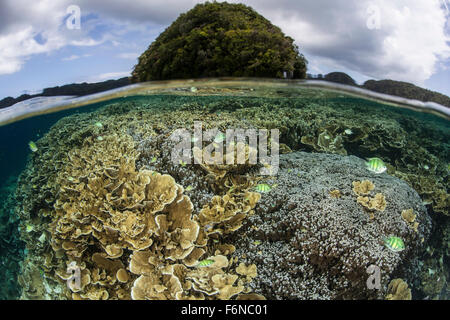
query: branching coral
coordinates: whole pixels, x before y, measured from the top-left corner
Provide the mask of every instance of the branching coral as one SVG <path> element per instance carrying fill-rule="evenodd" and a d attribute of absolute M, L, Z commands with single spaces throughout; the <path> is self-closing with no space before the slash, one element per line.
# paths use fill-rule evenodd
<path fill-rule="evenodd" d="M 358 195 L 368 195 L 375 187 L 375 186 L 372 182 L 368 180 L 363 180 L 365 181 L 355 181 L 351 184 L 353 184 L 353 191 Z"/>
<path fill-rule="evenodd" d="M 413 209 L 411 208 L 412 209 L 404 210 L 402 211 L 401 215 L 404 221 L 416 232 L 418 231 L 418 229 L 419 223 L 415 221 L 416 219 L 416 214 L 413 213 Z"/>
<path fill-rule="evenodd" d="M 340 191 L 341 190 L 335 189 L 333 190 L 332 190 L 329 192 L 330 196 L 337 199 L 341 197 L 342 195 Z"/>
<path fill-rule="evenodd" d="M 365 210 L 369 212 L 371 220 L 375 218 L 373 211 L 384 211 L 387 205 L 385 197 L 382 193 L 378 193 L 373 197 L 369 196 L 371 191 L 374 190 L 375 186 L 372 182 L 368 180 L 363 181 L 355 181 L 351 184 L 353 184 L 353 191 L 357 196 L 357 203 L 361 204 L 365 209 Z"/>

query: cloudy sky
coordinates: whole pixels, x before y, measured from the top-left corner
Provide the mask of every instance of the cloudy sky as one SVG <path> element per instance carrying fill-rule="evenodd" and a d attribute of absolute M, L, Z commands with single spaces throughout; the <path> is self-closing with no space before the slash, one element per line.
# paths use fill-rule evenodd
<path fill-rule="evenodd" d="M 180 14 L 192 8 L 200 0 L 0 0 L 0 99 L 6 96 L 16 96 L 26 92 L 33 93 L 47 87 L 77 82 L 92 82 L 123 77 L 129 75 L 139 56 L 158 35 Z M 294 38 L 309 61 L 309 72 L 325 74 L 332 71 L 344 71 L 361 83 L 368 79 L 391 79 L 411 82 L 424 87 L 450 95 L 450 0 L 228 0 L 233 3 L 240 2 L 249 5 L 281 28 L 288 35 Z M 81 12 L 80 29 L 77 28 L 76 11 L 73 6 L 78 7 Z"/>

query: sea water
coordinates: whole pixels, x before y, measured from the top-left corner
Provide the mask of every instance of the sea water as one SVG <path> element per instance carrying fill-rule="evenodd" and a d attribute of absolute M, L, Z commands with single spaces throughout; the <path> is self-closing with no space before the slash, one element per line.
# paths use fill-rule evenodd
<path fill-rule="evenodd" d="M 386 165 L 386 172 L 376 175 L 368 170 L 365 179 L 375 184 L 375 190 L 359 197 L 352 189 L 353 177 L 349 176 L 348 187 L 328 191 L 337 197 L 336 208 L 351 206 L 362 225 L 377 224 L 380 240 L 390 232 L 411 240 L 406 246 L 407 254 L 393 253 L 381 243 L 368 243 L 357 237 L 354 246 L 385 253 L 388 274 L 374 282 L 379 286 L 364 285 L 373 274 L 364 272 L 369 265 L 357 266 L 360 279 L 351 279 L 335 256 L 337 268 L 316 271 L 330 283 L 340 283 L 342 290 L 317 287 L 317 293 L 299 297 L 313 298 L 384 298 L 391 294 L 389 285 L 394 278 L 402 278 L 408 285 L 414 299 L 448 299 L 450 227 L 449 213 L 450 159 L 450 125 L 448 108 L 382 95 L 372 95 L 343 86 L 330 87 L 286 81 L 224 79 L 220 80 L 178 81 L 136 85 L 88 97 L 24 104 L 0 110 L 0 198 L 0 268 L 2 272 L 0 299 L 50 299 L 118 297 L 131 298 L 139 275 L 129 268 L 134 247 L 117 240 L 117 245 L 123 251 L 120 257 L 109 256 L 97 233 L 107 232 L 108 228 L 82 235 L 84 249 L 76 253 L 68 249 L 79 238 L 57 232 L 63 214 L 86 216 L 92 214 L 72 204 L 65 207 L 63 194 L 69 179 L 73 189 L 82 188 L 101 170 L 121 165 L 120 158 L 131 161 L 136 171 L 148 170 L 172 176 L 192 202 L 194 217 L 215 197 L 236 192 L 220 178 L 247 179 L 249 185 L 256 185 L 261 178 L 266 186 L 261 197 L 234 232 L 226 231 L 223 223 L 200 225 L 210 237 L 202 259 L 213 255 L 212 248 L 220 243 L 236 246 L 235 252 L 223 253 L 230 262 L 233 258 L 258 267 L 259 275 L 244 286 L 251 291 L 268 298 L 293 299 L 299 296 L 294 293 L 282 298 L 268 285 L 273 279 L 264 279 L 265 261 L 270 264 L 268 239 L 257 239 L 250 246 L 257 253 L 260 245 L 263 259 L 252 259 L 241 253 L 250 250 L 235 237 L 247 227 L 252 215 L 263 213 L 273 190 L 284 190 L 282 175 L 260 176 L 243 162 L 241 171 L 224 162 L 212 169 L 211 164 L 181 161 L 170 163 L 169 141 L 174 130 L 183 129 L 192 133 L 188 161 L 198 141 L 192 139 L 195 122 L 205 129 L 216 129 L 224 133 L 229 129 L 277 130 L 276 152 L 280 155 L 281 168 L 288 175 L 306 176 L 308 181 L 314 181 L 314 175 L 307 169 L 288 165 L 297 154 L 329 154 L 340 158 L 335 161 L 355 161 L 362 164 L 370 158 L 379 158 Z M 122 285 L 89 283 L 78 289 L 66 285 L 67 281 L 76 279 L 61 276 L 72 262 L 81 269 L 80 274 L 99 272 L 127 273 L 128 282 Z M 403 198 L 387 197 L 386 209 L 378 210 L 363 206 L 365 195 L 369 203 L 376 193 L 388 195 L 388 188 L 378 187 L 393 178 L 405 181 L 404 187 L 422 200 L 407 208 Z M 75 156 L 83 152 L 95 163 L 95 170 L 82 173 L 89 165 L 73 171 Z M 123 157 L 113 158 L 100 150 L 123 139 Z M 95 266 L 91 257 L 96 252 L 121 266 L 111 271 L 105 265 Z M 299 286 L 315 279 L 314 270 L 290 279 Z M 208 139 L 212 156 L 216 155 L 223 140 L 213 136 Z M 304 266 L 328 265 L 328 259 L 318 264 L 314 254 L 308 254 Z M 401 212 L 411 208 L 418 218 L 407 221 Z M 89 296 L 87 292 L 106 289 L 107 295 Z M 390 226 L 380 220 L 384 213 L 389 215 Z M 333 249 L 331 244 L 320 255 L 328 256 Z M 95 201 L 106 202 L 99 190 Z M 196 268 L 179 260 L 189 271 Z M 299 236 L 294 238 L 306 245 L 308 241 Z M 29 142 L 35 142 L 37 150 L 30 150 Z M 207 136 L 199 148 L 209 145 Z M 252 186 L 244 192 L 258 192 Z M 333 237 L 324 234 L 323 243 Z M 373 264 L 384 257 L 373 257 Z M 329 167 L 339 171 L 340 164 Z M 336 273 L 342 272 L 342 278 L 337 278 Z M 62 245 L 66 236 L 71 239 Z M 74 230 L 81 227 L 74 222 Z M 125 192 L 124 197 L 135 197 Z M 298 232 L 307 232 L 299 227 Z"/>

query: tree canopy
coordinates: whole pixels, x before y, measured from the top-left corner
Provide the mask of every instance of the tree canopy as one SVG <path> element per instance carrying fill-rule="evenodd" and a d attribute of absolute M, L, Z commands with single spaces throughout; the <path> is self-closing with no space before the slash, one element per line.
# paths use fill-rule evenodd
<path fill-rule="evenodd" d="M 345 73 L 341 72 L 333 72 L 326 75 L 325 75 L 324 79 L 327 81 L 339 83 L 343 84 L 348 85 L 356 86 L 357 85 L 355 81 L 355 80 Z"/>
<path fill-rule="evenodd" d="M 213 3 L 206 2 L 198 5 L 186 13 L 182 14 L 162 33 L 158 37 L 141 56 L 132 74 L 132 82 L 139 82 L 157 80 L 228 76 L 245 77 L 283 77 L 284 72 L 296 78 L 304 78 L 306 74 L 306 68 L 307 62 L 292 38 L 285 36 L 281 30 L 251 8 L 243 4 Z"/>

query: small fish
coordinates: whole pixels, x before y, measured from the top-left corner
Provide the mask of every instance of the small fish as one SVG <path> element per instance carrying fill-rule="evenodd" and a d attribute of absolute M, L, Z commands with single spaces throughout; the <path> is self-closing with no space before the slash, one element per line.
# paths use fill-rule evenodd
<path fill-rule="evenodd" d="M 101 122 L 97 122 L 96 121 L 95 126 L 99 128 L 103 128 L 103 124 Z"/>
<path fill-rule="evenodd" d="M 200 140 L 196 137 L 192 137 L 191 140 L 192 143 L 195 143 Z"/>
<path fill-rule="evenodd" d="M 353 133 L 351 129 L 347 129 L 344 131 L 346 135 L 352 135 Z"/>
<path fill-rule="evenodd" d="M 31 225 L 27 224 L 26 227 L 26 232 L 29 233 L 33 231 L 34 229 L 35 228 Z"/>
<path fill-rule="evenodd" d="M 197 265 L 197 267 L 207 267 L 213 264 L 215 261 L 211 259 L 207 259 L 200 261 Z"/>
<path fill-rule="evenodd" d="M 158 160 L 156 159 L 158 158 L 154 157 L 152 158 L 150 163 L 154 163 Z"/>
<path fill-rule="evenodd" d="M 190 91 L 194 93 L 197 92 L 197 88 L 196 87 L 192 87 L 191 86 Z"/>
<path fill-rule="evenodd" d="M 261 241 L 257 240 L 256 240 L 252 243 L 257 246 L 261 244 Z"/>
<path fill-rule="evenodd" d="M 268 192 L 272 189 L 271 188 L 268 184 L 258 184 L 256 187 L 256 191 L 261 192 L 263 193 Z"/>
<path fill-rule="evenodd" d="M 384 240 L 384 242 L 385 246 L 392 251 L 397 252 L 403 251 L 405 249 L 405 245 L 402 239 L 398 237 L 392 236 L 388 237 Z"/>
<path fill-rule="evenodd" d="M 28 144 L 31 151 L 34 152 L 38 151 L 37 145 L 34 143 L 36 142 L 30 141 Z"/>
<path fill-rule="evenodd" d="M 98 136 L 97 139 L 98 141 L 102 141 L 105 139 L 101 136 Z"/>
<path fill-rule="evenodd" d="M 226 135 L 221 132 L 219 132 L 214 139 L 214 142 L 217 143 L 223 143 L 221 142 L 225 141 Z"/>
<path fill-rule="evenodd" d="M 431 168 L 427 165 L 425 165 L 422 167 L 426 170 L 429 170 Z"/>
<path fill-rule="evenodd" d="M 368 170 L 373 172 L 377 174 L 380 174 L 386 171 L 387 169 L 386 165 L 384 163 L 381 159 L 377 158 L 371 158 L 366 162 L 366 166 Z"/>
<path fill-rule="evenodd" d="M 188 192 L 193 190 L 194 189 L 193 186 L 189 185 L 190 186 L 186 187 L 185 191 Z"/>
<path fill-rule="evenodd" d="M 184 160 L 180 160 L 179 162 L 182 167 L 185 167 L 187 163 L 185 162 L 182 161 Z"/>

